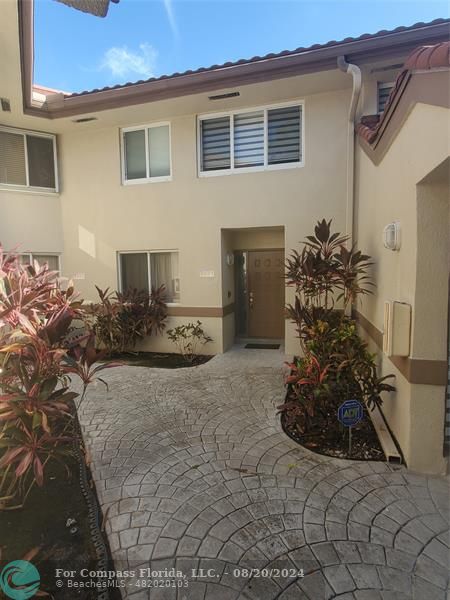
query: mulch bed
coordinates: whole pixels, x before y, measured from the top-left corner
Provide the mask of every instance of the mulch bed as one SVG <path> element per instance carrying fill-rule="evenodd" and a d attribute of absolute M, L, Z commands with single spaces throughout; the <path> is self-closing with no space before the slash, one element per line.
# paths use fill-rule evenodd
<path fill-rule="evenodd" d="M 111 357 L 113 360 L 117 360 L 131 366 L 138 366 L 158 368 L 173 369 L 202 365 L 209 361 L 214 356 L 208 355 L 198 355 L 192 363 L 188 362 L 180 354 L 145 352 L 138 352 L 134 353 L 125 353 Z"/>
<path fill-rule="evenodd" d="M 83 492 L 80 477 L 80 455 L 67 460 L 68 470 L 59 462 L 52 461 L 47 468 L 43 487 L 34 486 L 23 508 L 12 510 L 0 510 L 0 572 L 8 562 L 21 559 L 31 550 L 38 547 L 40 551 L 29 561 L 38 569 L 40 576 L 40 590 L 47 592 L 50 598 L 69 600 L 97 600 L 100 596 L 101 589 L 57 587 L 56 569 L 63 569 L 76 572 L 75 580 L 83 584 L 88 579 L 78 576 L 81 569 L 98 570 L 110 569 L 114 569 L 106 538 L 99 529 L 93 530 L 90 524 L 91 511 L 98 509 L 90 472 L 86 469 L 86 481 L 89 491 L 89 504 L 86 496 Z M 108 600 L 120 600 L 121 596 L 118 588 L 108 588 Z M 104 543 L 104 550 L 98 551 L 94 544 L 94 534 Z M 101 523 L 102 516 L 98 511 L 98 519 Z"/>
<path fill-rule="evenodd" d="M 326 415 L 316 412 L 311 429 L 304 435 L 298 430 L 294 421 L 289 419 L 285 412 L 281 416 L 281 422 L 283 429 L 288 436 L 302 446 L 316 453 L 333 457 L 356 460 L 386 460 L 370 416 L 365 408 L 363 419 L 358 424 L 351 428 L 351 453 L 349 453 L 349 428 L 343 427 L 337 418 L 337 408 Z"/>

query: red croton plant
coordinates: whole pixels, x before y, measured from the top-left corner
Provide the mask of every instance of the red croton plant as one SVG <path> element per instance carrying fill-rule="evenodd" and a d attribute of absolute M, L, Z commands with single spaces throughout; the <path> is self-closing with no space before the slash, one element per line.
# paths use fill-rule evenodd
<path fill-rule="evenodd" d="M 74 426 L 74 401 L 79 394 L 69 389 L 71 375 L 79 375 L 83 384 L 83 396 L 87 386 L 98 376 L 101 370 L 116 365 L 112 363 L 96 364 L 104 355 L 95 349 L 95 341 L 83 303 L 77 296 L 71 283 L 65 285 L 57 273 L 35 262 L 31 265 L 23 265 L 17 255 L 4 252 L 0 245 L 0 509 L 9 509 L 22 506 L 34 485 L 42 486 L 45 480 L 46 467 L 53 460 L 67 462 L 73 450 L 73 443 L 76 438 Z"/>

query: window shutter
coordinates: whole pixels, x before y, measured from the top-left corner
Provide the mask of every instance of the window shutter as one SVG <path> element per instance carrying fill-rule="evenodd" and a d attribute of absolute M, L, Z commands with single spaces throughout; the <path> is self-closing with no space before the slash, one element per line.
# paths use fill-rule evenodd
<path fill-rule="evenodd" d="M 210 171 L 230 168 L 231 165 L 230 158 L 231 147 L 230 142 L 230 116 L 204 120 L 201 121 L 201 161 L 202 171 Z"/>
<path fill-rule="evenodd" d="M 253 113 L 244 113 L 235 115 L 234 120 L 234 166 L 237 168 L 259 166 L 264 165 L 264 112 L 255 112 Z"/>
<path fill-rule="evenodd" d="M 268 165 L 276 164 L 297 162 L 301 161 L 301 106 L 292 106 L 284 108 L 268 110 Z"/>
<path fill-rule="evenodd" d="M 53 140 L 45 137 L 27 135 L 27 150 L 29 170 L 29 186 L 48 188 L 55 189 L 55 174 L 54 155 Z"/>
<path fill-rule="evenodd" d="M 15 185 L 27 185 L 25 159 L 24 136 L 20 134 L 17 134 L 5 131 L 0 131 L 0 183 Z"/>
<path fill-rule="evenodd" d="M 386 83 L 388 84 L 382 84 L 378 83 L 378 113 L 381 114 L 384 110 L 388 100 L 391 91 L 395 84 Z"/>

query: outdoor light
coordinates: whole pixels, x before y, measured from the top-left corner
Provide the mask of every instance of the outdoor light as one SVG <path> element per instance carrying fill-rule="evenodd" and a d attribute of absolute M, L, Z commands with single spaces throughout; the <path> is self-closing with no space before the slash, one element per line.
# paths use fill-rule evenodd
<path fill-rule="evenodd" d="M 392 222 L 385 226 L 383 230 L 383 241 L 384 247 L 390 250 L 395 251 L 400 250 L 401 240 L 401 230 L 399 222 Z"/>

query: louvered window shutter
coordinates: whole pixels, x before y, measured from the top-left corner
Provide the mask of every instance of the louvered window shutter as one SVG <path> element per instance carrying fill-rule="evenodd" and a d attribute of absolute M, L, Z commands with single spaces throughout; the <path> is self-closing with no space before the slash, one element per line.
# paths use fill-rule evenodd
<path fill-rule="evenodd" d="M 231 153 L 230 116 L 210 119 L 201 121 L 201 171 L 211 171 L 230 168 L 231 164 Z"/>
<path fill-rule="evenodd" d="M 387 102 L 389 98 L 390 93 L 394 85 L 389 83 L 385 84 L 380 84 L 379 82 L 378 87 L 378 100 L 377 98 L 378 106 L 378 113 L 381 114 L 384 110 Z"/>
<path fill-rule="evenodd" d="M 234 164 L 235 168 L 251 167 L 264 165 L 264 112 L 254 112 L 234 115 Z"/>
<path fill-rule="evenodd" d="M 292 106 L 284 108 L 268 110 L 268 165 L 287 163 L 301 162 L 301 121 L 302 115 L 300 106 Z"/>

